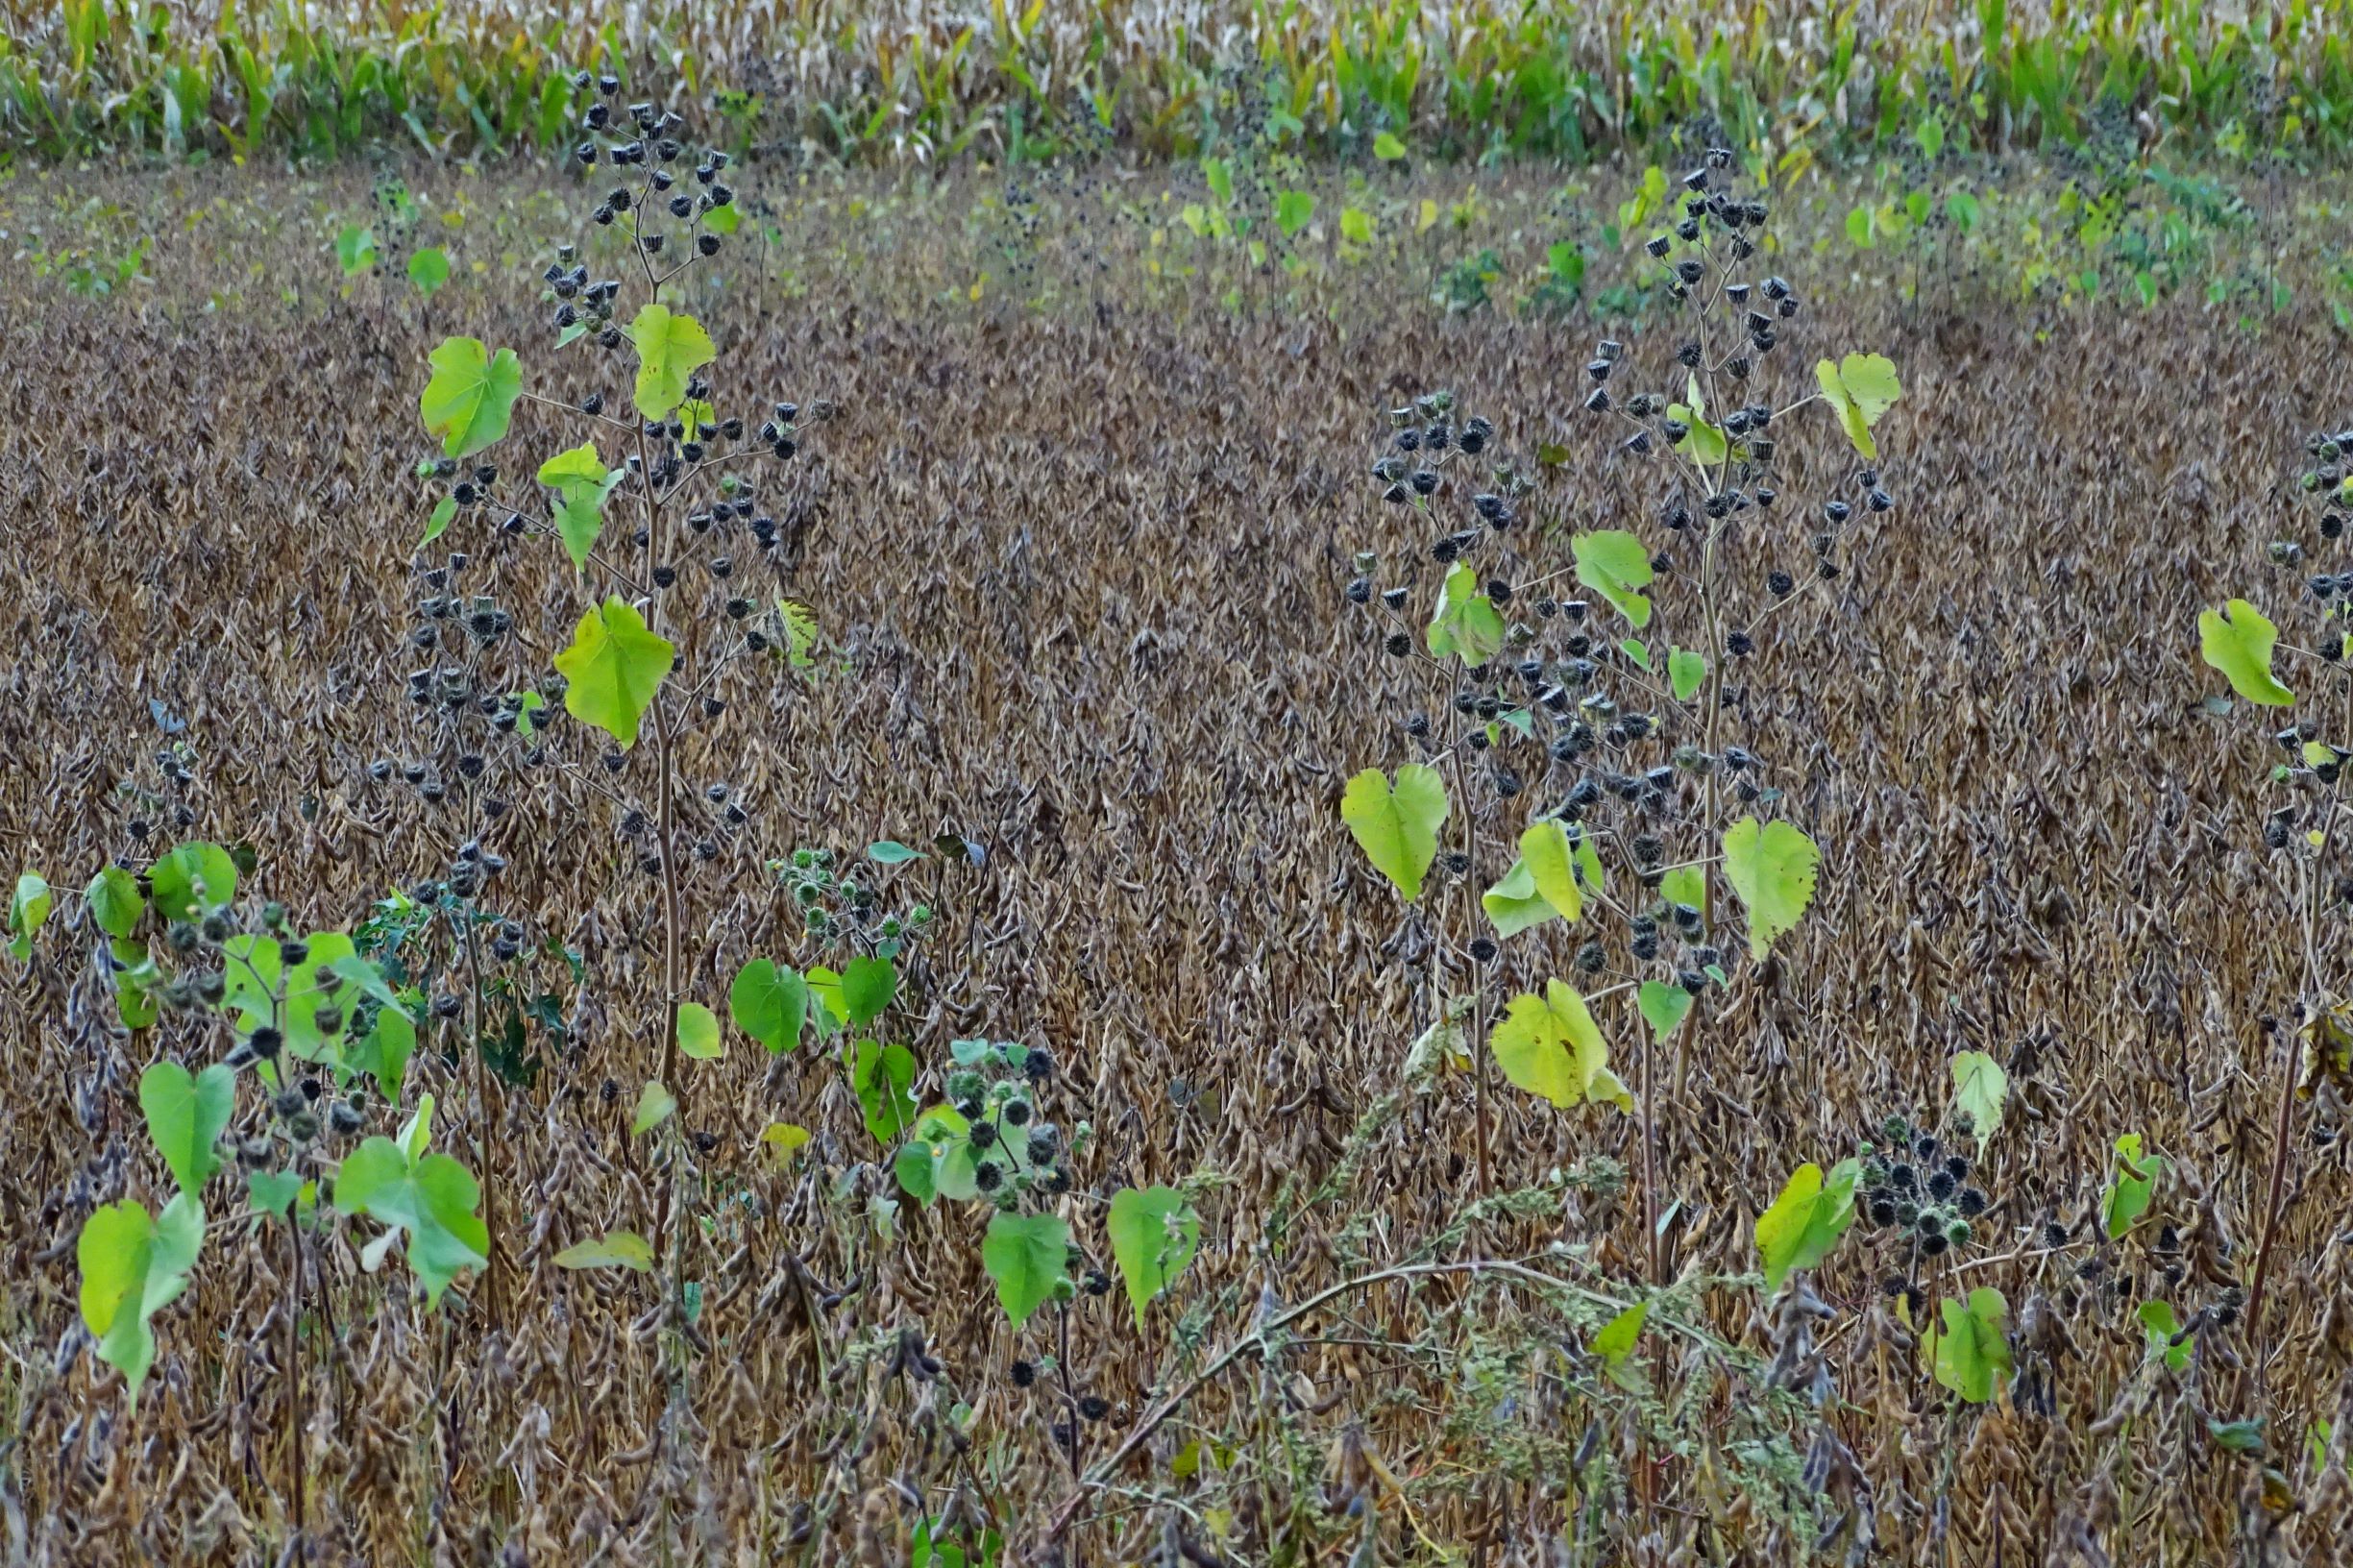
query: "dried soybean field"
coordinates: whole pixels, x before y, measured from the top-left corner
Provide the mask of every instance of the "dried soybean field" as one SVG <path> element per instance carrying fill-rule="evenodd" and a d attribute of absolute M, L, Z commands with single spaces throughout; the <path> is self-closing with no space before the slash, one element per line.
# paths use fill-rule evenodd
<path fill-rule="evenodd" d="M 2334 834 L 2346 676 L 2329 658 L 2344 459 L 2310 442 L 2353 421 L 2353 380 L 2308 186 L 2262 193 L 2233 255 L 2269 255 L 2288 298 L 2087 298 L 1977 252 L 1850 251 L 1846 195 L 1778 193 L 1764 253 L 1736 199 L 1691 293 L 1609 298 L 1683 212 L 1681 184 L 1590 254 L 1574 304 L 1539 308 L 1565 267 L 1528 237 L 1563 205 L 1541 176 L 1437 171 L 1383 198 L 1333 187 L 1221 235 L 1218 201 L 1164 169 L 831 179 L 752 163 L 720 170 L 763 204 L 648 317 L 597 296 L 665 276 L 586 222 L 602 176 L 19 172 L 0 192 L 11 251 L 82 257 L 12 272 L 0 332 L 0 561 L 7 616 L 0 853 L 17 883 L 1 1028 L 0 1558 L 30 1563 L 2282 1563 L 2334 1560 L 2352 1520 L 2343 847 Z M 1747 420 L 1721 338 L 1685 372 L 1686 322 L 1752 272 L 1772 425 Z M 1616 215 L 1644 181 L 1618 171 L 1571 204 Z M 104 290 L 81 280 L 137 231 L 137 264 Z"/>

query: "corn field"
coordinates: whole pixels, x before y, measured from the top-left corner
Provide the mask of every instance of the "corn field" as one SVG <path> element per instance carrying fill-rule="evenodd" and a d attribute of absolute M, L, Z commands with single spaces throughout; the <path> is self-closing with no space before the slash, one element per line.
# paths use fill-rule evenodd
<path fill-rule="evenodd" d="M 2342 0 L 2203 6 L 2195 0 L 2104 0 L 2086 5 L 1915 0 L 1763 5 L 1725 13 L 1664 6 L 1239 0 L 950 8 L 829 0 L 712 6 L 281 4 L 164 6 L 135 0 L 13 3 L 0 52 L 0 137 L 50 157 L 109 149 L 153 156 L 319 157 L 382 144 L 467 156 L 569 145 L 574 66 L 596 62 L 723 117 L 727 135 L 846 159 L 910 162 L 1034 157 L 1112 133 L 1149 152 L 1190 156 L 1262 127 L 1334 152 L 1368 148 L 1383 135 L 1467 158 L 1505 152 L 1589 159 L 1704 118 L 1738 151 L 1802 170 L 1818 157 L 1887 149 L 1934 119 L 1940 136 L 1989 150 L 2082 140 L 2114 120 L 2145 139 L 2341 151 L 2353 125 L 2353 17 Z"/>

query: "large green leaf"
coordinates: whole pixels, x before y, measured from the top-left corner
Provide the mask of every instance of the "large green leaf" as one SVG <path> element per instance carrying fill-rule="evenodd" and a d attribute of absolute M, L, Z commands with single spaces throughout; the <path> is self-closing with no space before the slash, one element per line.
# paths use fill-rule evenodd
<path fill-rule="evenodd" d="M 1822 1169 L 1810 1162 L 1800 1166 L 1787 1181 L 1774 1204 L 1759 1216 L 1755 1226 L 1755 1239 L 1769 1291 L 1777 1292 L 1791 1270 L 1814 1267 L 1835 1248 L 1854 1218 L 1854 1193 L 1860 1173 L 1859 1162 L 1850 1158 L 1833 1166 L 1826 1184 Z"/>
<path fill-rule="evenodd" d="M 537 472 L 538 482 L 556 491 L 558 499 L 553 514 L 558 533 L 576 570 L 584 570 L 601 531 L 605 501 L 624 476 L 621 470 L 606 470 L 592 440 L 548 459 Z"/>
<path fill-rule="evenodd" d="M 513 406 L 521 394 L 523 383 L 519 361 L 511 350 L 500 349 L 493 357 L 479 339 L 451 336 L 428 356 L 433 373 L 420 398 L 419 412 L 427 432 L 441 437 L 447 455 L 463 458 L 495 443 L 507 433 Z"/>
<path fill-rule="evenodd" d="M 135 875 L 121 867 L 109 865 L 95 875 L 86 889 L 85 898 L 93 919 L 102 930 L 114 939 L 128 939 L 135 931 L 147 907 L 147 901 Z"/>
<path fill-rule="evenodd" d="M 224 908 L 235 895 L 238 878 L 235 862 L 220 845 L 194 840 L 176 846 L 155 864 L 148 876 L 158 915 L 168 920 L 186 919 Z"/>
<path fill-rule="evenodd" d="M 1490 1042 L 1497 1062 L 1511 1084 L 1565 1109 L 1587 1102 L 1615 1104 L 1623 1111 L 1632 1110 L 1631 1094 L 1608 1066 L 1608 1049 L 1581 994 L 1558 979 L 1548 982 L 1544 995 L 1521 994 L 1508 1003 L 1506 1017 L 1494 1027 Z"/>
<path fill-rule="evenodd" d="M 1145 1308 L 1186 1268 L 1198 1243 L 1200 1220 L 1184 1193 L 1170 1187 L 1157 1186 L 1144 1189 L 1126 1188 L 1117 1193 L 1111 1204 L 1107 1227 L 1114 1256 L 1130 1298 L 1138 1330 L 1142 1328 Z"/>
<path fill-rule="evenodd" d="M 84 1320 L 97 1343 L 97 1355 L 124 1374 L 133 1410 L 156 1353 L 151 1318 L 183 1292 L 201 1246 L 205 1221 L 203 1207 L 191 1192 L 183 1191 L 153 1220 L 140 1203 L 129 1200 L 98 1208 L 86 1218 L 77 1242 L 77 1260 L 82 1278 L 78 1303 Z"/>
<path fill-rule="evenodd" d="M 1579 581 L 1607 600 L 1637 630 L 1647 626 L 1652 617 L 1652 603 L 1640 590 L 1654 581 L 1654 574 L 1650 555 L 1638 537 L 1623 530 L 1601 530 L 1572 537 L 1571 547 Z"/>
<path fill-rule="evenodd" d="M 1936 1382 L 1973 1405 L 1990 1402 L 1999 1379 L 2013 1371 L 2013 1357 L 2004 1330 L 2007 1310 L 2005 1298 L 1997 1290 L 1982 1286 L 1971 1291 L 1966 1302 L 1948 1300 L 1941 1304 L 1942 1329 L 1930 1324 L 1923 1336 L 1923 1347 L 1933 1367 Z"/>
<path fill-rule="evenodd" d="M 2276 625 L 2244 600 L 2229 600 L 2224 614 L 2203 609 L 2199 616 L 2202 658 L 2210 666 L 2223 674 L 2239 696 L 2261 705 L 2283 706 L 2294 703 L 2295 694 L 2272 675 L 2271 657 L 2277 639 Z"/>
<path fill-rule="evenodd" d="M 183 1191 L 195 1192 L 221 1164 L 214 1149 L 234 1111 L 234 1077 L 233 1068 L 217 1063 L 193 1075 L 176 1062 L 157 1062 L 143 1071 L 137 1091 L 150 1138 Z"/>
<path fill-rule="evenodd" d="M 841 995 L 846 1007 L 848 1026 L 853 1029 L 863 1028 L 886 1010 L 896 993 L 896 975 L 894 964 L 888 959 L 861 956 L 850 959 L 843 968 Z"/>
<path fill-rule="evenodd" d="M 555 667 L 566 678 L 565 707 L 576 718 L 608 733 L 625 748 L 634 745 L 643 717 L 650 707 L 674 661 L 674 645 L 647 629 L 644 620 L 627 602 L 615 595 L 581 618 L 571 646 L 554 656 Z"/>
<path fill-rule="evenodd" d="M 1447 819 L 1449 808 L 1443 782 L 1434 768 L 1409 763 L 1398 770 L 1394 788 L 1378 769 L 1368 769 L 1348 780 L 1339 808 L 1344 821 L 1375 868 L 1395 884 L 1408 901 L 1418 897 L 1426 874 L 1436 856 L 1437 831 Z"/>
<path fill-rule="evenodd" d="M 1821 852 L 1805 834 L 1782 820 L 1764 824 L 1747 817 L 1727 829 L 1724 840 L 1726 876 L 1749 912 L 1749 944 L 1752 959 L 1762 961 L 1773 941 L 1798 924 L 1813 896 Z"/>
<path fill-rule="evenodd" d="M 2115 1142 L 2116 1164 L 2102 1201 L 2101 1212 L 2104 1231 L 2111 1239 L 2120 1238 L 2152 1204 L 2155 1188 L 2164 1172 L 2165 1163 L 2161 1157 L 2143 1154 L 2143 1139 L 2139 1134 L 2121 1135 Z"/>
<path fill-rule="evenodd" d="M 1856 452 L 1868 459 L 1878 455 L 1872 429 L 1902 394 L 1894 363 L 1882 355 L 1850 354 L 1837 365 L 1826 359 L 1818 362 L 1815 373 L 1825 400 L 1832 406 Z"/>
<path fill-rule="evenodd" d="M 707 332 L 693 317 L 674 313 L 662 305 L 649 303 L 642 307 L 627 331 L 640 357 L 634 391 L 635 407 L 647 419 L 666 419 L 686 397 L 688 383 L 694 373 L 716 356 L 715 347 Z"/>
<path fill-rule="evenodd" d="M 2008 1087 L 2006 1071 L 1989 1054 L 1970 1051 L 1958 1053 L 1952 1061 L 1953 1109 L 1968 1115 L 1980 1147 L 1988 1145 L 2001 1124 Z"/>
<path fill-rule="evenodd" d="M 1458 654 L 1467 665 L 1477 667 L 1490 662 L 1502 649 L 1506 634 L 1505 623 L 1488 596 L 1479 591 L 1477 576 L 1470 566 L 1458 563 L 1444 579 L 1440 600 L 1427 632 L 1429 649 L 1435 658 Z"/>
<path fill-rule="evenodd" d="M 392 1243 L 405 1235 L 409 1265 L 426 1288 L 429 1306 L 435 1304 L 460 1270 L 487 1268 L 489 1238 L 485 1222 L 475 1213 L 481 1193 L 473 1176 L 453 1157 L 425 1151 L 423 1118 L 429 1115 L 429 1102 L 402 1141 L 373 1136 L 343 1160 L 334 1184 L 333 1206 L 347 1215 L 364 1213 L 390 1228 L 362 1251 L 363 1264 L 372 1271 L 380 1267 Z"/>
<path fill-rule="evenodd" d="M 965 1202 L 978 1195 L 973 1151 L 968 1141 L 969 1124 L 964 1115 L 945 1105 L 929 1108 L 916 1121 L 907 1143 L 898 1152 L 894 1168 L 902 1188 L 926 1206 L 938 1195 Z"/>
<path fill-rule="evenodd" d="M 1576 858 L 1565 825 L 1556 819 L 1545 819 L 1531 824 L 1521 835 L 1519 845 L 1520 858 L 1542 898 L 1566 920 L 1576 922 L 1581 916 L 1583 891 L 1579 881 Z"/>
<path fill-rule="evenodd" d="M 808 1003 L 807 984 L 797 972 L 763 958 L 749 961 L 741 968 L 729 992 L 730 1014 L 739 1027 L 773 1054 L 793 1049 L 799 1041 Z"/>
<path fill-rule="evenodd" d="M 47 919 L 55 900 L 51 887 L 39 874 L 28 870 L 19 875 L 12 894 L 9 916 L 10 952 L 20 963 L 30 959 L 34 938 Z"/>
<path fill-rule="evenodd" d="M 851 1083 L 869 1131 L 881 1142 L 895 1143 L 914 1122 L 920 1104 L 911 1090 L 917 1066 L 909 1048 L 902 1044 L 882 1045 L 871 1040 L 857 1041 L 851 1066 Z"/>
<path fill-rule="evenodd" d="M 1049 1213 L 1023 1217 L 1001 1211 L 993 1214 L 982 1244 L 983 1266 L 994 1283 L 998 1298 L 1013 1325 L 1017 1329 L 1053 1295 L 1057 1282 L 1066 1279 L 1068 1234 L 1065 1221 Z"/>

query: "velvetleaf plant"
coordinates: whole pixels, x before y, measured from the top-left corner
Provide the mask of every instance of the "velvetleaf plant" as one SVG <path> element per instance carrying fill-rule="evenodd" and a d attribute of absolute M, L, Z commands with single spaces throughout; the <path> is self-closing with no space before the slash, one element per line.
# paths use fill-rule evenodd
<path fill-rule="evenodd" d="M 1439 576 L 1424 621 L 1409 615 L 1416 569 L 1362 551 L 1346 596 L 1378 619 L 1381 646 L 1420 674 L 1429 705 L 1403 723 L 1417 760 L 1355 774 L 1342 792 L 1341 818 L 1369 859 L 1409 903 L 1437 876 L 1456 889 L 1447 986 L 1468 994 L 1471 1040 L 1488 1028 L 1483 992 L 1503 943 L 1562 923 L 1580 929 L 1571 972 L 1510 999 L 1485 1044 L 1510 1083 L 1564 1108 L 1596 1101 L 1641 1114 L 1646 1204 L 1658 1203 L 1650 1159 L 1657 1125 L 1657 1057 L 1705 999 L 1736 979 L 1722 889 L 1740 902 L 1751 968 L 1801 921 L 1812 897 L 1821 851 L 1800 827 L 1779 815 L 1769 765 L 1730 733 L 1742 688 L 1732 680 L 1775 618 L 1802 600 L 1801 576 L 1837 580 L 1847 533 L 1896 504 L 1878 478 L 1876 427 L 1902 395 L 1895 366 L 1876 354 L 1820 360 L 1803 392 L 1777 405 L 1761 392 L 1766 365 L 1802 307 L 1789 282 L 1760 273 L 1768 208 L 1726 187 L 1731 155 L 1719 148 L 1683 179 L 1677 223 L 1644 247 L 1684 326 L 1663 391 L 1629 389 L 1639 373 L 1621 343 L 1604 340 L 1588 364 L 1587 411 L 1611 425 L 1615 456 L 1659 478 L 1654 529 L 1597 528 L 1573 534 L 1565 566 L 1532 563 L 1512 543 L 1534 480 L 1523 466 L 1498 457 L 1496 429 L 1437 392 L 1391 412 L 1391 439 L 1371 469 L 1380 495 L 1413 518 Z M 1828 487 L 1813 519 L 1800 522 L 1782 497 L 1776 425 L 1814 404 L 1831 412 L 1859 461 Z M 1617 1076 L 1595 1003 L 1624 994 L 1650 1034 L 1638 1094 Z M 1490 1181 L 1485 1055 L 1474 1052 L 1480 1184 Z M 1457 1004 L 1433 996 L 1436 1017 L 1453 1017 Z"/>
<path fill-rule="evenodd" d="M 773 596 L 765 604 L 751 582 L 782 535 L 762 501 L 801 443 L 798 405 L 779 400 L 756 425 L 720 406 L 706 375 L 721 350 L 696 317 L 674 307 L 684 277 L 719 254 L 739 222 L 725 152 L 689 152 L 680 116 L 643 102 L 622 106 L 618 78 L 578 73 L 573 86 L 585 102 L 572 157 L 592 181 L 608 177 L 590 217 L 605 240 L 559 244 L 541 274 L 562 396 L 526 385 L 533 376 L 514 350 L 453 335 L 432 351 L 418 413 L 440 451 L 419 472 L 441 486 L 419 549 L 460 527 L 479 536 L 423 572 L 433 594 L 453 593 L 475 553 L 496 555 L 519 540 L 551 540 L 576 569 L 585 600 L 569 641 L 535 683 L 504 690 L 464 668 L 428 674 L 429 698 L 461 685 L 456 723 L 517 735 L 520 767 L 554 766 L 609 801 L 625 852 L 657 892 L 660 992 L 645 1027 L 659 1032 L 661 1070 L 636 1090 L 632 1132 L 658 1135 L 667 1167 L 648 1237 L 629 1229 L 566 1250 L 566 1266 L 649 1269 L 667 1245 L 673 1312 L 682 1311 L 688 1117 L 693 1105 L 681 1061 L 717 1059 L 725 1049 L 716 998 L 690 994 L 699 965 L 686 950 L 696 869 L 723 861 L 751 818 L 732 782 L 685 778 L 681 742 L 724 713 L 726 682 L 762 655 L 792 672 L 806 668 L 819 636 L 807 608 Z M 796 1047 L 808 1011 L 805 982 L 770 959 L 754 959 L 738 973 L 725 1004 L 739 1028 L 776 1053 Z M 527 404 L 584 437 L 541 457 L 525 488 L 501 488 L 501 467 L 485 458 Z M 546 737 L 557 707 L 604 740 L 597 755 L 571 756 Z M 468 845 L 491 842 L 502 816 L 493 790 L 469 802 Z M 431 645 L 437 651 L 476 629 L 479 600 L 467 597 Z M 625 394 L 608 403 L 608 364 L 629 378 Z M 650 764 L 631 767 L 642 741 Z"/>
<path fill-rule="evenodd" d="M 2295 485 L 2312 520 L 2312 537 L 2274 539 L 2267 551 L 2273 567 L 2303 578 L 2293 605 L 2301 625 L 2295 642 L 2282 643 L 2279 624 L 2243 597 L 2200 611 L 2197 626 L 2202 660 L 2270 724 L 2270 781 L 2279 802 L 2267 811 L 2260 828 L 2263 851 L 2279 872 L 2274 877 L 2299 943 L 2301 976 L 2290 1029 L 2278 1029 L 2282 1049 L 2261 1227 L 2245 1306 L 2248 1336 L 2260 1344 L 2274 1245 L 2296 1186 L 2288 1179 L 2292 1151 L 2300 1140 L 2295 1107 L 2326 1079 L 2341 1090 L 2353 1084 L 2353 1012 L 2331 962 L 2333 918 L 2353 903 L 2353 869 L 2346 864 L 2344 767 L 2353 756 L 2353 735 L 2344 729 L 2353 711 L 2353 574 L 2316 569 L 2316 558 L 2340 549 L 2353 519 L 2353 427 L 2311 437 Z M 2291 651 L 2308 663 L 2316 691 L 2298 692 L 2275 670 L 2275 655 Z M 2209 711 L 2226 715 L 2234 704 L 2218 694 L 2206 699 Z M 2120 1146 L 2120 1162 L 2129 1170 L 2140 1151 Z M 2129 1204 L 2137 1190 L 2119 1183 Z"/>
<path fill-rule="evenodd" d="M 81 1318 L 96 1356 L 121 1374 L 132 1411 L 159 1356 L 158 1318 L 187 1289 L 210 1227 L 242 1216 L 285 1227 L 291 1542 L 305 1539 L 305 1351 L 298 1332 L 325 1255 L 307 1237 L 331 1223 L 328 1213 L 370 1220 L 357 1250 L 370 1273 L 402 1255 L 429 1310 L 459 1275 L 488 1266 L 488 1233 L 478 1182 L 460 1160 L 431 1148 L 432 1096 L 427 1093 L 395 1136 L 362 1136 L 398 1105 L 416 1030 L 409 1004 L 345 931 L 300 932 L 284 904 L 250 892 L 260 860 L 253 846 L 189 839 L 152 857 L 131 856 L 100 868 L 80 892 L 80 914 L 127 1036 L 157 1050 L 137 1081 L 138 1109 L 168 1188 L 90 1207 L 75 1245 Z M 10 903 L 10 952 L 28 963 L 58 898 L 42 875 L 21 873 Z M 183 745 L 159 757 L 166 788 L 183 795 L 173 820 L 190 825 L 193 748 Z M 216 1190 L 230 1178 L 242 1178 L 242 1203 Z M 129 837 L 145 844 L 153 824 L 135 816 Z"/>

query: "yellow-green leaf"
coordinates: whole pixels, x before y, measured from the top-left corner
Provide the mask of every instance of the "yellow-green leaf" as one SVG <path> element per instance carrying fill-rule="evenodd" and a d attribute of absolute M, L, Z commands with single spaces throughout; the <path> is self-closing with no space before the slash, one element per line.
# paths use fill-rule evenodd
<path fill-rule="evenodd" d="M 2276 625 L 2244 600 L 2233 599 L 2221 614 L 2209 609 L 2199 612 L 2201 652 L 2204 662 L 2225 675 L 2238 695 L 2260 705 L 2283 706 L 2294 703 L 2295 694 L 2273 676 L 2270 658 L 2277 640 Z"/>
<path fill-rule="evenodd" d="M 576 1270 L 618 1266 L 639 1272 L 650 1272 L 652 1264 L 651 1245 L 641 1236 L 630 1230 L 619 1230 L 598 1238 L 579 1242 L 558 1253 L 553 1261 L 560 1267 Z"/>
<path fill-rule="evenodd" d="M 1948 1300 L 1941 1304 L 1942 1328 L 1930 1324 L 1923 1335 L 1923 1350 L 1931 1362 L 1937 1383 L 1960 1395 L 1967 1403 L 1983 1404 L 1991 1400 L 1999 1378 L 2013 1371 L 2013 1356 L 2005 1335 L 2006 1301 L 1998 1290 L 1983 1286 L 1971 1290 L 1966 1302 Z"/>
<path fill-rule="evenodd" d="M 723 1047 L 719 1021 L 714 1012 L 703 1004 L 688 1002 L 679 1005 L 676 1027 L 678 1050 L 685 1056 L 699 1060 L 715 1060 L 721 1057 Z"/>
<path fill-rule="evenodd" d="M 1623 530 L 1600 530 L 1572 537 L 1571 547 L 1579 581 L 1605 598 L 1637 630 L 1648 625 L 1652 613 L 1652 602 L 1639 591 L 1654 581 L 1654 572 L 1648 551 L 1638 537 Z"/>
<path fill-rule="evenodd" d="M 427 432 L 442 437 L 445 453 L 461 458 L 486 448 L 507 434 L 513 406 L 522 393 L 523 380 L 519 362 L 512 350 L 501 349 L 492 356 L 479 339 L 451 336 L 428 355 L 433 373 L 420 398 L 419 412 Z"/>
<path fill-rule="evenodd" d="M 1581 917 L 1582 892 L 1579 884 L 1573 849 L 1565 825 L 1556 819 L 1545 819 L 1528 826 L 1519 842 L 1520 858 L 1530 873 L 1536 891 L 1564 919 L 1573 922 Z"/>
<path fill-rule="evenodd" d="M 635 407 L 647 419 L 666 419 L 685 397 L 692 375 L 716 356 L 715 347 L 707 332 L 693 317 L 674 313 L 665 306 L 650 302 L 641 308 L 627 331 L 640 357 L 634 391 Z"/>
<path fill-rule="evenodd" d="M 1820 1167 L 1809 1161 L 1793 1173 L 1773 1205 L 1760 1215 L 1755 1226 L 1755 1239 L 1768 1289 L 1777 1292 L 1792 1270 L 1816 1266 L 1834 1248 L 1853 1220 L 1854 1191 L 1861 1171 L 1858 1162 L 1851 1158 L 1835 1165 L 1826 1183 Z"/>
<path fill-rule="evenodd" d="M 1409 902 L 1419 896 L 1424 877 L 1436 856 L 1436 833 L 1448 817 L 1448 803 L 1441 776 L 1427 765 L 1408 764 L 1398 769 L 1394 788 L 1379 770 L 1366 770 L 1347 781 L 1340 807 L 1342 819 L 1372 864 L 1399 889 Z"/>
<path fill-rule="evenodd" d="M 1512 1085 L 1564 1109 L 1587 1102 L 1615 1104 L 1624 1112 L 1632 1109 L 1631 1093 L 1608 1067 L 1608 1049 L 1581 995 L 1557 979 L 1548 982 L 1544 995 L 1524 994 L 1512 999 L 1490 1040 L 1497 1063 Z"/>
<path fill-rule="evenodd" d="M 1749 912 L 1749 946 L 1753 959 L 1761 961 L 1775 939 L 1795 926 L 1811 901 L 1821 851 L 1802 832 L 1782 820 L 1764 824 L 1749 817 L 1729 826 L 1724 837 L 1726 876 Z"/>
<path fill-rule="evenodd" d="M 575 717 L 610 734 L 625 748 L 634 744 L 642 718 L 651 705 L 674 659 L 674 645 L 648 630 L 641 615 L 617 595 L 582 616 L 571 646 L 555 656 L 554 665 L 567 680 L 565 706 Z"/>
<path fill-rule="evenodd" d="M 1894 364 L 1883 355 L 1849 354 L 1838 365 L 1825 358 L 1816 367 L 1817 379 L 1825 400 L 1832 406 L 1856 452 L 1868 459 L 1878 455 L 1872 429 L 1902 394 Z"/>
<path fill-rule="evenodd" d="M 1981 1148 L 1990 1142 L 2001 1124 L 2008 1087 L 2007 1071 L 1989 1055 L 1984 1052 L 1970 1051 L 1957 1054 L 1952 1061 L 1953 1109 L 1970 1116 L 1973 1134 Z"/>

